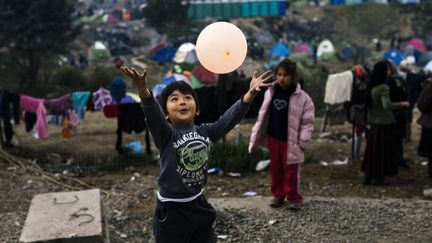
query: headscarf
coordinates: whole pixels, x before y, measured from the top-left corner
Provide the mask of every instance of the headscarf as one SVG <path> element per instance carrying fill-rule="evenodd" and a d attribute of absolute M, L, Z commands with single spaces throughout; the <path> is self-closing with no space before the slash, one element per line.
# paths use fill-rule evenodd
<path fill-rule="evenodd" d="M 367 87 L 367 98 L 366 103 L 368 107 L 371 107 L 372 105 L 371 91 L 373 87 L 383 84 L 387 82 L 388 75 L 387 77 L 387 72 L 389 68 L 389 64 L 385 61 L 379 61 L 374 65 L 371 77 Z"/>

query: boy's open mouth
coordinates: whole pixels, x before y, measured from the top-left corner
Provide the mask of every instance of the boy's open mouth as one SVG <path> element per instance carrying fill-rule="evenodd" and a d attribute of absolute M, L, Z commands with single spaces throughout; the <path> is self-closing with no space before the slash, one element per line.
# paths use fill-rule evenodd
<path fill-rule="evenodd" d="M 180 114 L 181 113 L 184 113 L 188 111 L 188 109 L 186 108 L 183 108 L 179 109 Z"/>

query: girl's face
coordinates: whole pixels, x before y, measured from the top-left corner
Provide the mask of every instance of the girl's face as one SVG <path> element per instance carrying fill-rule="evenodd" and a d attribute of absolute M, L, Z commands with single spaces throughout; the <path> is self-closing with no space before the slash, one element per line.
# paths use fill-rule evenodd
<path fill-rule="evenodd" d="M 283 88 L 287 88 L 293 84 L 294 80 L 292 75 L 287 73 L 285 69 L 283 68 L 278 68 L 278 70 L 276 72 L 276 80 L 281 87 Z"/>

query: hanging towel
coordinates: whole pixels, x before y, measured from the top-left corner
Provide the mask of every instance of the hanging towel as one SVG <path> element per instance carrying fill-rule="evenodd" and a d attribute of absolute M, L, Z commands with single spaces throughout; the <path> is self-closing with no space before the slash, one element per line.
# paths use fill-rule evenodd
<path fill-rule="evenodd" d="M 324 103 L 332 105 L 335 104 L 340 104 L 351 100 L 353 81 L 353 75 L 352 71 L 346 71 L 341 73 L 329 75 L 328 79 L 326 83 Z"/>
<path fill-rule="evenodd" d="M 78 114 L 79 118 L 82 120 L 84 120 L 85 116 L 85 112 L 86 106 L 88 102 L 90 96 L 90 92 L 89 91 L 85 91 L 83 92 L 73 92 L 72 95 L 73 104 L 73 108 L 76 114 Z"/>
<path fill-rule="evenodd" d="M 108 105 L 112 103 L 112 98 L 110 94 L 109 90 L 108 90 L 104 88 L 100 88 L 100 89 L 93 93 L 93 99 L 94 109 L 97 110 L 101 110 L 105 107 L 104 106 Z"/>
<path fill-rule="evenodd" d="M 36 123 L 34 128 L 35 130 L 35 137 L 39 139 L 46 139 L 50 136 L 49 135 L 46 117 L 46 109 L 44 105 L 44 99 L 39 99 L 24 95 L 20 95 L 20 101 L 21 109 L 26 112 L 31 112 L 36 113 L 37 118 Z"/>

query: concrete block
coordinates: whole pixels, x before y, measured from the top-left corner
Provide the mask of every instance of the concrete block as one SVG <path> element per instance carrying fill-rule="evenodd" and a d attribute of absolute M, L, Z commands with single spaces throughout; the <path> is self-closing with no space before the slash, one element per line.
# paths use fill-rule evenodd
<path fill-rule="evenodd" d="M 69 243 L 108 243 L 109 239 L 106 222 L 104 222 L 102 207 L 102 203 L 99 189 L 92 189 L 90 190 L 39 194 L 33 197 L 22 232 L 21 233 L 19 242 L 26 243 L 52 243 L 56 242 Z"/>

